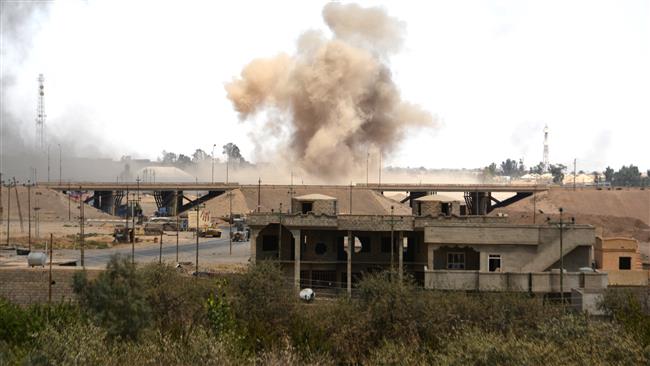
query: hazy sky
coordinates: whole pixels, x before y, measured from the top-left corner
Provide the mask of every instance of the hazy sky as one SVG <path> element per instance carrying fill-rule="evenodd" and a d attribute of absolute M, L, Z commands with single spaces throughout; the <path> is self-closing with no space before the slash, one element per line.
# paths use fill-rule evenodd
<path fill-rule="evenodd" d="M 392 157 L 386 157 L 386 165 L 471 168 L 510 158 L 523 158 L 527 166 L 542 161 L 543 126 L 550 126 L 550 160 L 568 165 L 577 157 L 579 169 L 588 170 L 633 163 L 650 170 L 650 1 L 516 1 L 414 1 L 356 2 L 364 6 L 380 6 L 406 24 L 405 48 L 389 62 L 403 99 L 420 105 L 443 121 L 439 129 L 413 132 Z M 23 137 L 33 139 L 38 73 L 45 73 L 48 134 L 64 136 L 82 130 L 81 140 L 103 135 L 103 141 L 95 143 L 113 158 L 126 154 L 156 159 L 162 149 L 188 154 L 198 147 L 221 156 L 221 146 L 232 141 L 239 145 L 245 157 L 262 162 L 265 156 L 255 156 L 250 134 L 262 123 L 240 122 L 224 90 L 224 84 L 240 74 L 242 67 L 256 57 L 271 57 L 281 52 L 294 53 L 296 40 L 305 30 L 318 29 L 329 33 L 321 17 L 323 1 L 123 1 L 58 1 L 50 4 L 48 13 L 30 18 L 32 25 L 23 33 L 26 56 L 17 66 L 5 57 L 2 68 L 4 78 L 10 70 L 14 79 L 11 86 L 3 87 L 3 107 L 19 118 L 1 122 L 19 124 Z"/>

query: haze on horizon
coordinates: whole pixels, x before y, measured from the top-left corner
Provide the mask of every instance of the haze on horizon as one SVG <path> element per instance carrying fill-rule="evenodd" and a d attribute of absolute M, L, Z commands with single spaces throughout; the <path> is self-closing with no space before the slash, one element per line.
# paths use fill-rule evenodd
<path fill-rule="evenodd" d="M 578 169 L 591 170 L 636 163 L 643 171 L 650 168 L 650 155 L 644 149 L 650 130 L 650 1 L 608 2 L 604 1 L 540 2 L 517 1 L 397 3 L 357 1 L 363 7 L 378 6 L 405 25 L 403 50 L 387 59 L 393 80 L 403 98 L 437 117 L 440 127 L 409 133 L 383 165 L 437 168 L 477 168 L 509 158 L 522 159 L 528 167 L 542 160 L 542 129 L 547 124 L 550 130 L 550 161 L 568 165 L 577 157 Z M 1 155 L 6 156 L 19 147 L 32 145 L 39 73 L 46 75 L 47 136 L 53 141 L 63 141 L 76 155 L 118 157 L 125 155 L 155 159 L 163 149 L 189 155 L 198 147 L 209 153 L 216 143 L 215 155 L 221 158 L 221 145 L 234 141 L 248 160 L 264 163 L 268 155 L 252 139 L 267 122 L 263 116 L 241 123 L 223 86 L 239 76 L 243 67 L 255 58 L 295 53 L 297 40 L 305 31 L 316 30 L 331 35 L 321 16 L 325 2 L 248 2 L 227 3 L 195 2 L 180 7 L 178 2 L 124 2 L 76 1 L 28 4 L 6 1 L 2 3 L 3 13 L 17 16 L 1 18 Z M 271 135 L 267 145 L 282 149 Z"/>

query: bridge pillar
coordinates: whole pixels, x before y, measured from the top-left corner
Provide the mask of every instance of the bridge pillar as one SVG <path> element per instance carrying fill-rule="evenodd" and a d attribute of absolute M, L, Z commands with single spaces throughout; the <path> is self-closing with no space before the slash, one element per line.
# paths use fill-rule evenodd
<path fill-rule="evenodd" d="M 114 214 L 114 209 L 116 201 L 115 196 L 113 191 L 93 191 L 93 207 L 99 209 L 104 212 L 111 214 Z"/>

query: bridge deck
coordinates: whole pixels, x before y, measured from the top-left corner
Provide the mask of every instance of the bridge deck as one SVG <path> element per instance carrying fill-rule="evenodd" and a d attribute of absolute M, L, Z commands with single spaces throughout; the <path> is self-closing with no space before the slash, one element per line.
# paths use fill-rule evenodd
<path fill-rule="evenodd" d="M 257 188 L 258 184 L 246 184 L 217 182 L 213 183 L 144 183 L 130 182 L 126 183 L 104 182 L 72 182 L 68 183 L 38 183 L 39 187 L 62 191 L 75 190 L 98 191 L 124 191 L 129 190 L 152 191 L 223 191 L 241 188 Z M 411 184 L 405 183 L 371 184 L 364 184 L 356 183 L 351 189 L 367 189 L 379 191 L 403 191 L 414 192 L 421 191 L 444 192 L 540 192 L 549 190 L 548 185 L 534 185 L 486 184 Z M 327 189 L 350 189 L 350 185 L 293 185 L 293 189 L 316 189 L 320 188 Z M 273 185 L 263 184 L 263 188 L 289 189 L 291 185 Z"/>

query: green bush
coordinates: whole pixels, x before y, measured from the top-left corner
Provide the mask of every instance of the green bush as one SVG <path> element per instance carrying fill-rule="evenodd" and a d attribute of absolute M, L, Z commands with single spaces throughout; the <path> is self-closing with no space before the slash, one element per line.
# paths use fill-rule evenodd
<path fill-rule="evenodd" d="M 106 329 L 110 337 L 117 337 L 129 339 L 136 339 L 142 329 L 149 325 L 151 309 L 146 299 L 142 277 L 137 273 L 136 268 L 131 262 L 130 258 L 118 255 L 113 255 L 110 260 L 105 271 L 101 272 L 95 280 L 89 282 L 84 272 L 75 273 L 73 288 L 78 297 L 80 305 L 85 309 L 90 317 L 99 325 Z"/>

